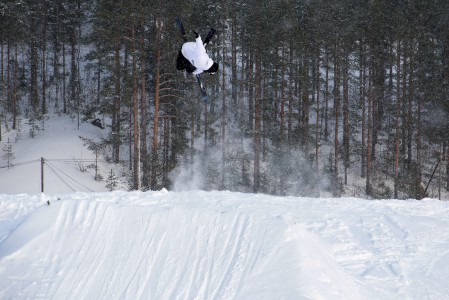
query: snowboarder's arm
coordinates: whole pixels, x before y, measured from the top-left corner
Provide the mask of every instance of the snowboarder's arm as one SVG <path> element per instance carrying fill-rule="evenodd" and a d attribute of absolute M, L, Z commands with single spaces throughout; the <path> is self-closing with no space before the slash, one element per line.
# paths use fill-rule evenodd
<path fill-rule="evenodd" d="M 199 35 L 196 39 L 196 47 L 198 52 L 201 53 L 206 53 L 206 49 L 205 49 L 204 45 L 200 36 Z"/>

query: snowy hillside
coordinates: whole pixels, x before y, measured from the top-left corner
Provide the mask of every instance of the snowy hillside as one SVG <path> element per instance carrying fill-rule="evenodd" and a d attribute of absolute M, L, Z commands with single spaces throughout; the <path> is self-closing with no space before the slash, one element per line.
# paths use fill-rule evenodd
<path fill-rule="evenodd" d="M 1 150 L 9 141 L 14 158 L 12 162 L 13 166 L 8 168 L 5 159 L 0 158 L 0 193 L 14 194 L 19 193 L 36 194 L 41 192 L 41 157 L 46 160 L 44 167 L 44 192 L 49 193 L 62 193 L 78 191 L 86 192 L 95 191 L 99 192 L 108 190 L 105 181 L 94 181 L 94 169 L 88 166 L 95 163 L 95 154 L 85 146 L 79 136 L 99 141 L 107 132 L 86 122 L 81 122 L 78 130 L 77 120 L 69 117 L 52 117 L 37 122 L 32 127 L 27 121 L 22 121 L 18 130 L 5 131 L 2 135 L 0 154 L 2 158 L 5 152 Z M 100 159 L 99 166 L 99 171 L 106 180 L 109 171 L 114 167 Z"/>
<path fill-rule="evenodd" d="M 0 195 L 0 299 L 298 299 L 449 299 L 449 287 L 446 282 L 449 275 L 449 211 L 448 202 L 432 200 L 416 201 L 370 201 L 346 198 L 336 199 L 287 198 L 226 192 L 158 192 L 75 193 L 52 196 Z M 45 204 L 46 200 L 52 201 L 50 207 Z"/>

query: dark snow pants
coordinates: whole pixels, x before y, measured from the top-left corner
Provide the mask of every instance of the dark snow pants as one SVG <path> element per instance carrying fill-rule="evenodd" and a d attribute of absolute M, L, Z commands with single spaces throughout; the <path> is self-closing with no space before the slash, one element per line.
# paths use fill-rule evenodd
<path fill-rule="evenodd" d="M 183 55 L 181 51 L 181 49 L 178 53 L 177 61 L 177 65 L 176 66 L 177 70 L 185 70 L 189 73 L 191 73 L 195 71 L 196 69 Z"/>

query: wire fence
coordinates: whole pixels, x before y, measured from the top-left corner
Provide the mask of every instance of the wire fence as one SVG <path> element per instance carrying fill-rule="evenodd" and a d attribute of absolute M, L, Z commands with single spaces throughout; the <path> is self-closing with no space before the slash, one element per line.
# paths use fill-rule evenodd
<path fill-rule="evenodd" d="M 56 177 L 58 179 L 73 192 L 82 191 L 94 192 L 94 190 L 82 183 L 77 179 L 70 175 L 60 167 L 57 166 L 58 163 L 71 164 L 79 166 L 82 163 L 92 164 L 100 162 L 106 162 L 106 161 L 91 159 L 75 159 L 77 158 L 68 159 L 60 158 L 54 159 L 40 158 L 42 159 L 37 159 L 15 163 L 11 166 L 0 166 L 0 169 L 14 167 L 31 164 L 38 163 L 42 164 L 40 168 L 44 168 L 44 165 L 48 167 L 48 168 Z M 41 170 L 41 177 L 45 173 Z M 42 177 L 41 180 L 45 180 Z"/>
<path fill-rule="evenodd" d="M 50 160 L 44 159 L 44 161 L 46 164 L 55 175 L 69 188 L 74 192 L 79 191 L 71 185 L 79 187 L 86 190 L 90 192 L 94 192 L 94 190 L 93 190 L 81 183 L 76 179 L 66 173 L 59 168 L 54 165 Z M 71 184 L 68 184 L 70 180 Z"/>

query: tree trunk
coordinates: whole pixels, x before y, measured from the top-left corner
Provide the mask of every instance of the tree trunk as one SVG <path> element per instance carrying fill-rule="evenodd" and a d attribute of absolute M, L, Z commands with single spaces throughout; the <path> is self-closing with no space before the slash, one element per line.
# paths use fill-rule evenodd
<path fill-rule="evenodd" d="M 59 61 L 61 37 L 62 28 L 61 16 L 60 16 L 62 4 L 60 0 L 56 4 L 56 12 L 55 10 L 56 18 L 56 24 L 55 31 L 53 35 L 53 76 L 55 84 L 55 108 L 58 109 L 54 112 L 60 112 L 60 105 L 59 101 L 60 97 L 60 81 L 61 77 L 59 67 L 60 61 Z"/>
<path fill-rule="evenodd" d="M 325 55 L 326 59 L 325 72 L 325 85 L 324 100 L 325 104 L 324 111 L 324 137 L 325 141 L 328 141 L 329 137 L 328 124 L 329 101 L 329 54 L 327 49 L 326 47 L 326 51 Z"/>
<path fill-rule="evenodd" d="M 42 6 L 42 19 L 43 17 L 42 24 L 43 27 L 42 32 L 42 85 L 42 93 L 41 112 L 42 114 L 46 114 L 47 110 L 46 105 L 46 55 L 47 33 L 47 27 L 46 12 L 47 8 L 45 4 L 46 0 L 41 0 Z"/>
<path fill-rule="evenodd" d="M 232 16 L 231 33 L 232 38 L 231 41 L 231 59 L 232 63 L 231 70 L 231 93 L 233 101 L 234 107 L 237 107 L 238 97 L 237 91 L 238 91 L 237 85 L 238 87 L 237 71 L 238 73 L 237 66 L 237 44 L 238 46 L 237 37 L 237 30 L 235 9 L 232 9 L 231 12 Z M 225 70 L 224 66 L 223 68 L 222 66 L 223 71 Z M 225 60 L 222 61 L 225 62 Z"/>
<path fill-rule="evenodd" d="M 346 186 L 348 183 L 348 170 L 350 166 L 350 144 L 349 146 L 350 138 L 349 113 L 349 54 L 345 52 L 345 59 L 343 69 L 343 129 L 343 137 L 344 159 L 344 182 Z"/>
<path fill-rule="evenodd" d="M 133 23 L 132 28 L 132 55 L 133 91 L 133 148 L 134 152 L 133 159 L 133 186 L 134 190 L 141 190 L 140 167 L 140 146 L 139 123 L 139 113 L 138 90 L 138 77 L 136 52 L 135 41 L 135 26 Z"/>
<path fill-rule="evenodd" d="M 141 80 L 141 85 L 140 89 L 141 99 L 140 103 L 141 113 L 141 129 L 140 127 L 141 135 L 140 141 L 141 145 L 140 149 L 141 151 L 141 157 L 143 172 L 142 184 L 144 188 L 148 188 L 149 182 L 149 165 L 148 161 L 147 138 L 147 124 L 146 120 L 147 112 L 146 83 L 145 68 L 145 61 L 146 57 L 145 52 L 145 23 L 143 20 L 141 24 L 140 47 L 141 55 L 140 54 Z M 144 7 L 144 1 L 142 0 L 142 10 Z"/>
<path fill-rule="evenodd" d="M 204 102 L 204 154 L 207 154 L 208 150 L 208 132 L 209 128 L 208 113 L 208 103 L 206 102 Z"/>
<path fill-rule="evenodd" d="M 11 42 L 8 36 L 7 45 L 7 55 L 6 60 L 7 58 L 6 67 L 6 91 L 7 103 L 7 107 L 8 109 L 11 105 L 11 63 L 10 65 L 11 57 Z"/>
<path fill-rule="evenodd" d="M 255 75 L 254 74 L 254 53 L 251 53 L 249 59 L 247 66 L 249 77 L 247 83 L 248 81 L 248 92 L 249 90 L 248 97 L 248 131 L 252 131 L 254 127 L 253 123 L 254 119 L 254 103 L 255 99 L 254 90 Z"/>
<path fill-rule="evenodd" d="M 37 50 L 36 41 L 34 36 L 31 37 L 30 54 L 31 52 L 30 59 L 30 72 L 31 79 L 30 90 L 31 104 L 33 111 L 35 115 L 37 114 L 39 101 L 38 96 L 38 57 Z"/>
<path fill-rule="evenodd" d="M 367 148 L 366 157 L 367 161 L 366 174 L 366 187 L 365 191 L 367 196 L 371 196 L 372 194 L 371 177 L 372 173 L 371 160 L 372 151 L 371 146 L 372 148 L 373 130 L 373 97 L 372 74 L 372 69 L 373 65 L 372 62 L 373 58 L 371 53 L 370 62 L 368 72 L 368 133 Z"/>
<path fill-rule="evenodd" d="M 280 100 L 281 98 L 280 105 L 280 133 L 279 131 L 280 137 L 280 142 L 281 148 L 284 143 L 285 139 L 285 47 L 282 47 L 281 61 L 280 88 Z"/>
<path fill-rule="evenodd" d="M 18 59 L 18 46 L 17 41 L 15 47 L 14 68 L 14 74 L 13 95 L 13 129 L 14 131 L 17 127 L 18 107 L 18 97 L 17 93 L 18 85 L 18 66 L 19 68 Z"/>
<path fill-rule="evenodd" d="M 161 31 L 160 27 L 159 20 L 156 20 L 156 55 L 155 59 L 156 63 L 155 88 L 154 114 L 153 127 L 152 155 L 152 168 L 151 173 L 150 186 L 152 190 L 156 189 L 157 181 L 156 166 L 157 162 L 157 158 L 159 127 L 159 118 L 160 96 L 160 74 L 161 60 L 160 47 Z"/>
<path fill-rule="evenodd" d="M 63 61 L 62 66 L 63 70 L 62 74 L 63 88 L 62 94 L 63 102 L 63 113 L 66 114 L 68 113 L 67 108 L 66 89 L 66 68 L 65 49 L 65 44 L 63 41 L 62 46 L 62 57 Z"/>
<path fill-rule="evenodd" d="M 169 162 L 169 158 L 170 130 L 170 121 L 168 116 L 166 116 L 163 120 L 163 157 L 162 182 L 162 186 L 167 187 L 168 185 Z"/>
<path fill-rule="evenodd" d="M 446 190 L 449 191 L 449 149 L 447 149 L 446 152 L 447 157 L 446 160 Z"/>
<path fill-rule="evenodd" d="M 303 72 L 302 76 L 303 80 L 302 99 L 302 113 L 301 111 L 302 117 L 302 145 L 306 154 L 309 150 L 309 115 L 310 111 L 309 88 L 309 54 L 305 46 L 303 48 L 304 53 L 303 58 Z"/>
<path fill-rule="evenodd" d="M 288 118 L 287 123 L 288 121 L 287 130 L 287 140 L 289 144 L 291 144 L 293 135 L 293 100 L 294 78 L 294 72 L 295 68 L 293 62 L 293 52 L 292 45 L 290 45 L 289 56 L 289 61 L 288 82 Z"/>
<path fill-rule="evenodd" d="M 361 130 L 361 142 L 362 146 L 361 161 L 361 178 L 366 178 L 366 153 L 367 155 L 366 146 L 366 69 L 365 48 L 363 44 L 361 44 L 360 53 L 360 94 L 361 116 L 362 127 Z"/>
<path fill-rule="evenodd" d="M 321 47 L 317 46 L 316 51 L 317 51 L 316 56 L 316 68 L 315 72 L 316 78 L 316 118 L 315 141 L 315 172 L 316 172 L 315 176 L 320 179 L 320 169 L 319 165 L 320 149 L 320 135 L 321 131 L 320 122 L 320 48 Z M 317 197 L 321 196 L 320 195 L 320 188 L 317 184 Z"/>
<path fill-rule="evenodd" d="M 403 53 L 402 74 L 402 84 L 401 115 L 402 123 L 401 130 L 400 155 L 403 159 L 403 167 L 405 168 L 407 161 L 406 156 L 407 134 L 407 126 L 408 119 L 407 115 L 408 99 L 408 88 L 407 84 L 408 66 L 407 62 L 408 54 L 406 44 L 407 43 L 403 42 L 402 53 Z"/>
<path fill-rule="evenodd" d="M 334 142 L 334 167 L 335 173 L 338 177 L 339 170 L 338 166 L 339 156 L 339 127 L 340 105 L 340 76 L 339 71 L 340 73 L 339 66 L 338 47 L 336 42 L 334 52 L 334 105 L 335 119 Z"/>
<path fill-rule="evenodd" d="M 417 110 L 416 133 L 416 187 L 420 186 L 422 183 L 422 108 L 423 102 L 427 97 L 425 89 L 424 91 L 423 83 L 426 79 L 425 78 L 426 76 L 423 64 L 424 64 L 422 57 L 425 53 L 418 53 L 418 66 L 419 66 L 417 74 L 418 78 L 417 85 L 417 89 L 418 91 L 416 99 L 417 103 Z M 426 196 L 419 187 L 417 188 L 416 199 L 421 199 Z M 418 47 L 419 49 L 423 48 L 423 44 L 427 43 L 427 41 L 418 41 Z"/>
<path fill-rule="evenodd" d="M 260 189 L 260 161 L 261 139 L 261 95 L 262 97 L 261 90 L 262 88 L 261 83 L 262 79 L 261 72 L 261 63 L 260 59 L 259 54 L 256 54 L 255 61 L 255 73 L 254 77 L 255 81 L 254 104 L 255 111 L 254 116 L 254 162 L 253 185 L 253 192 L 258 193 Z"/>
<path fill-rule="evenodd" d="M 279 55 L 275 55 L 275 59 L 273 71 L 273 89 L 274 94 L 273 98 L 274 104 L 272 116 L 272 121 L 273 119 L 272 125 L 271 123 L 272 128 L 279 128 L 279 133 L 281 132 L 282 124 L 282 109 L 280 104 L 279 93 L 280 95 L 279 83 L 281 79 L 279 77 L 279 68 L 281 64 Z M 275 53 L 277 53 L 280 51 L 276 48 Z"/>
<path fill-rule="evenodd" d="M 372 48 L 372 59 L 373 57 L 372 63 L 370 67 L 372 68 L 371 72 L 373 93 L 373 105 L 372 109 L 373 117 L 372 131 L 371 160 L 374 161 L 376 160 L 376 146 L 378 142 L 379 131 L 380 131 L 382 127 L 382 123 L 384 107 L 384 92 L 385 86 L 384 63 L 383 50 L 381 46 L 381 41 L 378 41 L 378 43 L 374 44 Z"/>
<path fill-rule="evenodd" d="M 316 85 L 315 84 L 316 92 L 316 119 L 315 140 L 315 163 L 317 171 L 319 170 L 319 160 L 320 138 L 320 131 L 321 133 L 320 120 L 320 86 L 320 48 L 318 47 L 317 46 L 315 74 L 316 78 L 315 77 Z"/>
<path fill-rule="evenodd" d="M 225 68 L 222 68 L 222 92 L 221 90 L 222 98 L 221 126 L 221 178 L 220 189 L 223 190 L 225 189 L 225 175 L 226 171 L 225 170 L 226 148 L 226 117 L 227 113 L 226 98 L 226 79 L 225 81 L 226 75 Z M 233 86 L 238 83 L 235 81 L 232 88 L 232 92 L 234 104 L 236 104 L 236 96 L 234 94 L 237 88 Z M 222 61 L 224 62 L 226 58 L 225 55 L 226 52 L 224 48 L 226 43 L 223 43 L 222 48 L 223 46 L 222 55 Z M 233 66 L 234 68 L 234 54 L 233 52 Z M 234 77 L 234 73 L 237 70 L 232 70 Z"/>
<path fill-rule="evenodd" d="M 401 64 L 400 47 L 400 43 L 398 40 L 397 47 L 397 56 L 396 60 L 397 68 L 396 73 L 397 79 L 396 86 L 397 90 L 396 99 L 396 103 L 395 138 L 395 158 L 394 169 L 395 173 L 394 182 L 394 199 L 398 199 L 399 163 L 399 149 L 400 125 L 400 121 L 401 105 L 400 107 L 401 97 L 400 93 L 401 89 Z"/>
<path fill-rule="evenodd" d="M 78 84 L 77 63 L 76 64 L 77 44 L 76 29 L 73 25 L 70 29 L 71 56 L 70 67 L 70 96 L 68 105 L 69 105 L 69 109 L 73 107 L 78 110 L 79 108 L 78 104 L 79 102 Z"/>
<path fill-rule="evenodd" d="M 2 96 L 4 95 L 5 88 L 4 73 L 4 42 L 3 42 L 5 39 L 4 35 L 3 24 L 1 24 L 0 29 L 0 72 L 0 80 L 1 84 L 0 85 Z"/>
<path fill-rule="evenodd" d="M 414 90 L 413 77 L 414 77 L 413 54 L 412 46 L 413 42 L 411 42 L 409 56 L 410 54 L 409 60 L 410 58 L 409 67 L 409 83 L 408 87 L 409 89 L 408 96 L 407 127 L 407 158 L 408 168 L 411 169 L 412 157 L 412 151 L 413 129 L 413 116 L 412 112 L 413 110 L 412 103 L 413 105 Z"/>
<path fill-rule="evenodd" d="M 121 143 L 120 132 L 121 122 L 120 118 L 121 102 L 121 67 L 120 50 L 121 46 L 120 37 L 116 37 L 115 51 L 114 58 L 114 95 L 112 117 L 112 139 L 113 157 L 114 163 L 120 163 L 120 147 Z"/>

